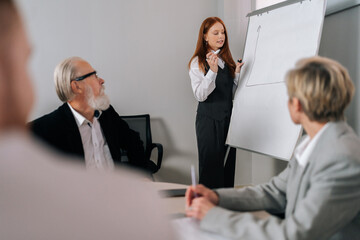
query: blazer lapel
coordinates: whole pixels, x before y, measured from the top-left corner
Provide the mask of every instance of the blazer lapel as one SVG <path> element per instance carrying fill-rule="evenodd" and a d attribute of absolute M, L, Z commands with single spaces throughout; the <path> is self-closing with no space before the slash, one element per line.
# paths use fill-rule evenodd
<path fill-rule="evenodd" d="M 64 123 L 66 127 L 66 139 L 63 140 L 67 141 L 67 143 L 69 147 L 75 154 L 80 156 L 84 158 L 84 151 L 80 133 L 75 119 L 67 103 L 64 103 L 60 108 L 61 112 L 64 117 Z"/>

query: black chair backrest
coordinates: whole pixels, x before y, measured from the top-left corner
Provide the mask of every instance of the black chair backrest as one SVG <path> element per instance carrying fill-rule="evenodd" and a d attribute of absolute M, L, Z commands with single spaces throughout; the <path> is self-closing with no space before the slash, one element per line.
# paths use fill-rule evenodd
<path fill-rule="evenodd" d="M 146 158 L 149 159 L 150 157 L 152 140 L 150 122 L 150 115 L 148 114 L 145 114 L 141 115 L 121 116 L 122 119 L 126 121 L 131 129 L 139 133 L 140 137 L 143 142 L 145 151 Z"/>

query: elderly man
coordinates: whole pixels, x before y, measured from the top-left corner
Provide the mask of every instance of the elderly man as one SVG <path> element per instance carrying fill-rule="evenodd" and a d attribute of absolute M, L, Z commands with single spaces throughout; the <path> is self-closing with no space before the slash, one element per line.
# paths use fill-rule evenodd
<path fill-rule="evenodd" d="M 27 67 L 30 50 L 22 23 L 17 10 L 12 0 L 0 0 L 0 111 L 7 114 L 0 114 L 0 239 L 23 239 L 32 240 L 49 239 L 54 240 L 75 239 L 79 240 L 100 239 L 173 239 L 168 229 L 168 222 L 161 210 L 161 203 L 151 186 L 145 184 L 134 175 L 119 168 L 112 172 L 105 174 L 99 174 L 95 172 L 85 171 L 77 163 L 62 161 L 63 158 L 46 149 L 31 138 L 26 129 L 26 121 L 31 109 L 34 97 L 30 80 L 27 71 Z"/>
<path fill-rule="evenodd" d="M 88 62 L 78 57 L 71 57 L 61 62 L 55 69 L 54 78 L 57 94 L 59 98 L 64 104 L 54 111 L 31 122 L 30 126 L 33 133 L 49 144 L 62 152 L 72 154 L 85 159 L 86 166 L 89 168 L 106 169 L 112 169 L 115 164 L 121 163 L 121 151 L 126 150 L 130 165 L 140 168 L 146 168 L 143 145 L 138 133 L 129 128 L 128 124 L 122 119 L 110 104 L 108 96 L 104 92 L 104 80 L 98 76 L 96 72 Z"/>
<path fill-rule="evenodd" d="M 186 214 L 201 220 L 201 228 L 222 234 L 229 237 L 239 239 L 290 239 L 294 240 L 323 239 L 339 240 L 360 239 L 360 141 L 354 132 L 344 121 L 344 111 L 350 102 L 354 92 L 354 88 L 346 69 L 337 62 L 326 58 L 315 57 L 301 60 L 294 69 L 289 72 L 287 78 L 287 87 L 289 98 L 288 106 L 292 121 L 296 124 L 301 124 L 308 135 L 301 142 L 297 147 L 286 169 L 268 183 L 257 186 L 240 189 L 219 189 L 214 192 L 201 185 L 189 188 L 186 195 L 188 209 Z M 275 213 L 285 213 L 285 219 L 280 219 L 274 216 L 264 219 L 258 219 L 249 213 L 242 213 L 243 211 L 265 210 Z M 200 197 L 194 199 L 194 192 Z"/>

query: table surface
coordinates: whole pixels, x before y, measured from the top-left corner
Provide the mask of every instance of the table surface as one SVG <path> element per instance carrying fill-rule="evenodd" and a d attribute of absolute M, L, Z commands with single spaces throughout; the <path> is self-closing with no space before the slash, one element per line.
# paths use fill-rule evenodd
<path fill-rule="evenodd" d="M 179 197 L 167 197 L 161 198 L 161 202 L 162 201 L 165 208 L 165 210 L 169 215 L 176 216 L 176 215 L 181 216 L 185 216 L 185 199 L 184 195 Z M 156 190 L 161 191 L 159 190 L 178 189 L 183 189 L 188 187 L 188 185 L 172 183 L 160 182 L 154 182 L 151 184 L 153 184 Z"/>
<path fill-rule="evenodd" d="M 185 197 L 183 196 L 181 197 L 171 197 L 161 198 L 161 202 L 162 201 L 165 208 L 165 211 L 171 216 L 177 218 L 175 217 L 180 217 L 185 216 Z M 153 185 L 156 190 L 161 191 L 159 190 L 176 189 L 183 189 L 188 187 L 188 185 L 174 183 L 158 182 L 152 182 L 151 184 Z M 259 218 L 266 218 L 271 215 L 264 211 L 255 211 L 250 213 Z"/>

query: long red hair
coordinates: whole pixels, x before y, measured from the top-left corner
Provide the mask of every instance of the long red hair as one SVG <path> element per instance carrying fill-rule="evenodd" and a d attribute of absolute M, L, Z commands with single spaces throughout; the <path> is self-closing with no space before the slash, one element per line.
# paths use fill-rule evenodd
<path fill-rule="evenodd" d="M 202 23 L 200 28 L 196 47 L 195 51 L 188 64 L 188 68 L 190 68 L 191 63 L 194 58 L 198 56 L 198 61 L 200 70 L 205 73 L 205 67 L 207 63 L 206 60 L 206 55 L 210 49 L 205 40 L 205 36 L 213 25 L 218 22 L 222 24 L 224 28 L 225 38 L 225 42 L 218 55 L 227 65 L 229 67 L 232 78 L 235 76 L 235 71 L 236 65 L 233 59 L 229 48 L 227 31 L 224 22 L 220 18 L 216 17 L 210 17 L 205 19 Z"/>

